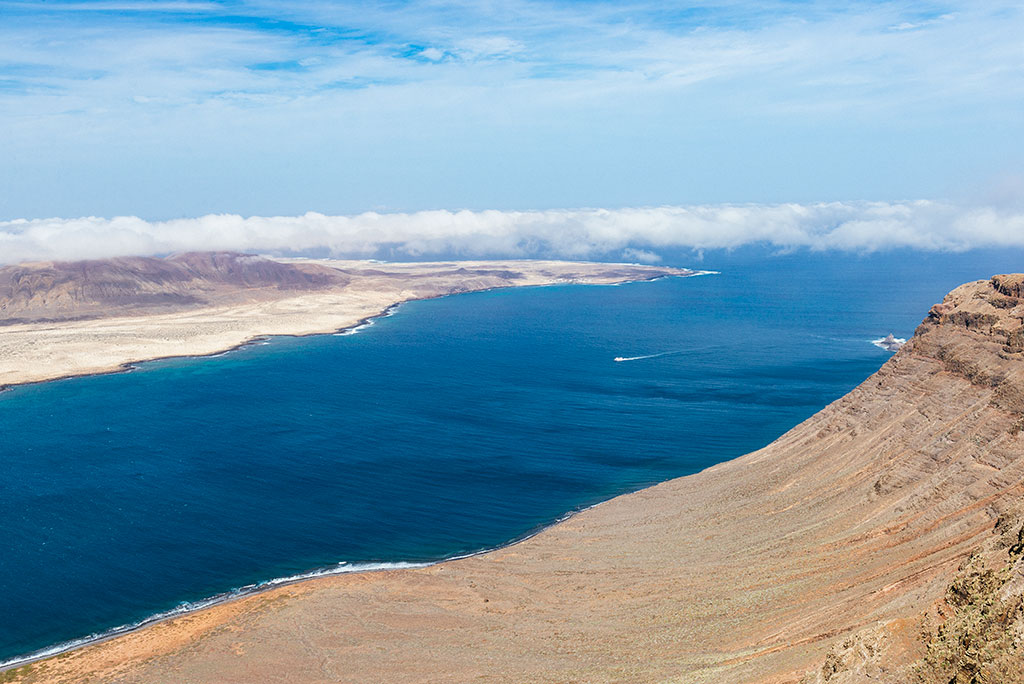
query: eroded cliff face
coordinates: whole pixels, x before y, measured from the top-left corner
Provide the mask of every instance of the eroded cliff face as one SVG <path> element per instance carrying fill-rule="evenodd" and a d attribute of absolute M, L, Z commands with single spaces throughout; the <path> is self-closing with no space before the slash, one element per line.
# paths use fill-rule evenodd
<path fill-rule="evenodd" d="M 912 461 L 883 467 L 875 487 L 880 496 L 906 490 L 915 494 L 906 500 L 911 511 L 948 510 L 931 524 L 940 529 L 975 516 L 990 523 L 954 573 L 948 573 L 948 584 L 919 613 L 879 622 L 848 636 L 832 647 L 822 665 L 803 680 L 815 684 L 851 684 L 865 682 L 959 684 L 1024 681 L 1024 497 L 1020 477 L 1024 448 L 1021 439 L 1024 416 L 1024 275 L 1001 275 L 959 287 L 933 308 L 916 333 L 906 355 L 938 363 L 929 375 L 937 380 L 950 375 L 978 398 L 967 410 L 940 427 L 943 442 L 938 449 L 918 453 Z"/>
<path fill-rule="evenodd" d="M 332 577 L 278 589 L 179 619 L 41 663 L 13 681 L 58 682 L 452 682 L 799 682 L 905 681 L 933 653 L 938 674 L 964 632 L 956 625 L 992 595 L 1016 584 L 998 584 L 970 559 L 997 537 L 1016 534 L 1014 513 L 1024 496 L 1024 354 L 1019 343 L 1024 315 L 1023 276 L 1004 276 L 960 287 L 934 308 L 910 342 L 858 388 L 759 451 L 702 472 L 606 502 L 511 548 L 427 568 Z M 948 622 L 947 636 L 923 639 L 925 615 L 932 615 L 931 635 Z"/>
<path fill-rule="evenodd" d="M 960 375 L 976 385 L 993 390 L 992 404 L 1018 417 L 1011 429 L 1018 433 L 1024 426 L 1024 387 L 1021 376 L 1024 354 L 1024 275 L 998 275 L 987 281 L 962 286 L 948 295 L 943 302 L 933 307 L 928 317 L 916 333 L 917 353 L 928 354 L 942 361 L 947 371 Z"/>
<path fill-rule="evenodd" d="M 800 684 L 1011 684 L 1024 681 L 1024 514 L 1019 510 L 999 517 L 990 537 L 962 563 L 943 594 L 926 610 L 917 616 L 878 623 L 840 639 L 827 653 L 822 664 L 804 677 Z"/>

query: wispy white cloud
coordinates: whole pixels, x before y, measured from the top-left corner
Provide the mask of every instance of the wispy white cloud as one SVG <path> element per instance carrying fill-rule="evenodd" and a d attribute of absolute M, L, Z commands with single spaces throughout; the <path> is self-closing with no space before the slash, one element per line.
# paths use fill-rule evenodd
<path fill-rule="evenodd" d="M 41 3 L 15 0 L 0 2 L 0 7 L 46 13 L 61 12 L 141 12 L 149 13 L 160 12 L 210 12 L 222 10 L 223 6 L 214 2 L 190 1 L 186 0 L 178 1 L 170 0 L 166 1 L 154 0 L 140 2 L 96 1 L 91 0 L 81 1 L 49 2 Z"/>
<path fill-rule="evenodd" d="M 311 207 L 338 213 L 372 207 L 617 205 L 731 200 L 774 201 L 838 198 L 944 197 L 967 173 L 976 178 L 1018 170 L 1024 138 L 1019 107 L 1024 98 L 1024 9 L 1015 0 L 917 0 L 869 3 L 711 0 L 677 3 L 547 0 L 369 3 L 352 0 L 122 1 L 37 3 L 0 1 L 0 155 L 14 162 L 0 166 L 0 216 L 129 212 L 152 216 L 192 215 L 212 210 L 291 214 Z M 413 167 L 430 172 L 411 183 L 401 170 Z M 182 189 L 179 200 L 161 190 L 167 186 Z M 98 179 L 109 179 L 117 191 L 105 192 Z"/>
<path fill-rule="evenodd" d="M 60 93 L 25 102 L 34 110 L 64 111 L 70 97 L 87 112 L 101 110 L 109 114 L 143 95 L 151 103 L 203 104 L 229 93 L 273 91 L 285 101 L 317 95 L 328 84 L 345 77 L 388 84 L 435 83 L 481 90 L 533 83 L 531 97 L 558 101 L 567 93 L 602 101 L 626 94 L 677 92 L 706 82 L 747 89 L 748 106 L 758 109 L 819 102 L 845 104 L 864 98 L 873 106 L 903 106 L 924 100 L 940 103 L 951 94 L 967 90 L 1007 101 L 1021 94 L 1019 41 L 1011 40 L 1024 26 L 1024 14 L 1016 3 L 999 0 L 983 3 L 815 3 L 796 11 L 792 3 L 696 2 L 685 12 L 642 2 L 608 3 L 526 2 L 404 3 L 399 7 L 338 2 L 109 2 L 15 3 L 0 1 L 0 6 L 19 10 L 0 27 L 0 75 L 5 62 L 47 67 L 25 84 L 61 87 Z M 40 16 L 74 10 L 102 16 L 98 21 L 41 21 Z M 62 75 L 68 62 L 102 76 L 74 84 Z M 306 69 L 252 72 L 252 64 L 304 64 Z"/>
<path fill-rule="evenodd" d="M 653 251 L 629 247 L 622 250 L 621 255 L 623 259 L 629 262 L 648 263 L 657 263 L 662 261 L 662 257 Z"/>
<path fill-rule="evenodd" d="M 622 258 L 635 261 L 658 261 L 658 250 L 735 248 L 759 244 L 779 250 L 841 250 L 865 252 L 902 248 L 949 251 L 995 247 L 1024 248 L 1024 212 L 987 207 L 965 208 L 925 201 L 894 203 L 845 203 L 701 206 L 533 211 L 431 211 L 385 214 L 371 212 L 352 216 L 329 216 L 313 213 L 292 217 L 243 217 L 235 215 L 214 215 L 162 222 L 148 222 L 136 217 L 17 220 L 0 222 L 0 263 L 34 260 L 60 260 L 131 255 L 151 255 L 194 250 L 231 250 L 278 254 L 328 253 L 340 257 L 428 258 L 432 256 L 499 257 Z"/>

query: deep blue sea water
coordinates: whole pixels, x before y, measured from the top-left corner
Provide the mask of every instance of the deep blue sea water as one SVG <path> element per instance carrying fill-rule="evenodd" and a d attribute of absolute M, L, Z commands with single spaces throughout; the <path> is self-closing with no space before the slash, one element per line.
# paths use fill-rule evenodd
<path fill-rule="evenodd" d="M 722 274 L 609 287 L 569 286 L 495 291 L 410 303 L 354 335 L 272 339 L 219 357 L 152 362 L 133 372 L 20 387 L 0 395 L 0 660 L 133 621 L 242 586 L 340 563 L 428 561 L 501 545 L 596 501 L 703 468 L 761 447 L 867 378 L 890 355 L 869 343 L 891 331 L 908 338 L 933 303 L 959 282 L 1024 268 L 1020 253 L 771 256 L 751 251 L 705 256 L 699 268 L 720 269 Z M 656 355 L 617 364 L 613 358 Z"/>

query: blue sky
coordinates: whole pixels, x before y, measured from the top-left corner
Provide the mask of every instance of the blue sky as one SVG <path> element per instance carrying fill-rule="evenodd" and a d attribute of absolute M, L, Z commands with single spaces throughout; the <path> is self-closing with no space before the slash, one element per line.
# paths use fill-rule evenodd
<path fill-rule="evenodd" d="M 151 221 L 216 213 L 255 215 L 345 214 L 443 209 L 521 209 L 925 199 L 972 204 L 1019 201 L 1024 157 L 1024 16 L 1019 2 L 816 2 L 788 0 L 667 3 L 578 1 L 340 2 L 286 0 L 31 2 L 0 0 L 0 219 L 133 215 Z"/>

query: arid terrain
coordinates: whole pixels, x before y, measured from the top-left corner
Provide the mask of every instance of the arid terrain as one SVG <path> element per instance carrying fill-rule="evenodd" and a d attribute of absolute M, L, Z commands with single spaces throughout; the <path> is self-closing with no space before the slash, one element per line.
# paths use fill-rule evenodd
<path fill-rule="evenodd" d="M 1019 516 L 1024 478 L 1024 276 L 1003 276 L 962 286 L 933 308 L 912 339 L 865 383 L 759 452 L 599 505 L 512 547 L 426 568 L 343 575 L 307 581 L 220 605 L 6 673 L 6 681 L 67 683 L 414 682 L 879 682 L 1010 682 L 1021 662 L 1022 522 Z"/>
<path fill-rule="evenodd" d="M 606 284 L 694 273 L 683 269 L 627 264 L 549 261 L 401 263 L 325 260 L 276 260 L 237 253 L 187 253 L 162 259 L 135 257 L 91 261 L 30 263 L 0 268 L 0 386 L 116 370 L 138 361 L 173 356 L 206 355 L 230 349 L 260 336 L 326 333 L 349 327 L 400 302 L 493 288 L 570 283 Z"/>

